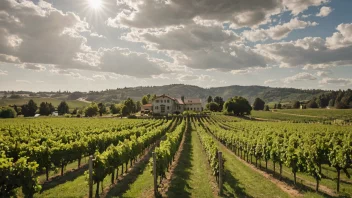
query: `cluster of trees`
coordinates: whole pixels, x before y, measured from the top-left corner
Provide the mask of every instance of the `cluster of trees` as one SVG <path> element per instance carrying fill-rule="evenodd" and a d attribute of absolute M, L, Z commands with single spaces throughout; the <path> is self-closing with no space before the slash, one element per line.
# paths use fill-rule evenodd
<path fill-rule="evenodd" d="M 256 98 L 253 104 L 253 110 L 260 110 L 269 111 L 270 109 L 268 105 L 265 105 L 265 102 L 260 98 Z"/>
<path fill-rule="evenodd" d="M 239 96 L 234 96 L 236 97 L 230 98 L 224 103 L 224 111 L 228 113 L 233 113 L 234 115 L 241 116 L 246 115 L 250 115 L 252 108 L 247 99 L 244 98 Z"/>
<path fill-rule="evenodd" d="M 224 101 L 222 97 L 218 96 L 217 96 L 213 98 L 211 97 L 213 96 L 209 96 L 207 99 L 207 103 L 206 108 L 210 110 L 210 111 L 217 112 L 221 112 L 223 110 L 223 106 L 225 102 Z"/>
<path fill-rule="evenodd" d="M 140 111 L 141 107 L 141 102 L 139 101 L 134 101 L 133 99 L 129 98 L 128 99 L 118 104 L 110 104 L 109 109 L 111 114 L 119 114 L 122 116 L 126 116 L 136 112 Z M 108 111 L 106 105 L 102 103 L 91 103 L 89 106 L 84 109 L 85 116 L 91 117 L 96 116 L 99 114 L 101 116 L 106 113 L 108 113 Z"/>
<path fill-rule="evenodd" d="M 150 94 L 146 94 L 148 95 L 144 95 L 142 98 L 141 103 L 144 105 L 149 103 L 156 98 L 156 94 L 152 95 Z"/>
<path fill-rule="evenodd" d="M 315 97 L 309 102 L 313 102 L 314 101 L 319 108 L 326 108 L 327 106 L 332 107 L 334 107 L 338 109 L 343 109 L 352 108 L 352 90 L 350 89 L 346 90 L 345 92 L 345 90 L 333 91 L 332 92 L 323 94 L 316 98 Z"/>

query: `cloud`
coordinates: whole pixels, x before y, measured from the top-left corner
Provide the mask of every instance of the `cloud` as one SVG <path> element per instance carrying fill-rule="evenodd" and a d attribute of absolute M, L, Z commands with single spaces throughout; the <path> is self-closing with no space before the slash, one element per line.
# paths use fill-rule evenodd
<path fill-rule="evenodd" d="M 15 65 L 21 68 L 24 69 L 26 69 L 40 71 L 45 71 L 46 69 L 46 67 L 40 64 L 26 63 L 21 63 L 23 64 L 19 64 Z"/>
<path fill-rule="evenodd" d="M 127 28 L 125 27 L 142 28 L 158 28 L 171 26 L 186 25 L 194 23 L 194 17 L 208 22 L 225 23 L 229 23 L 231 28 L 250 27 L 254 27 L 259 25 L 268 23 L 270 20 L 270 16 L 278 14 L 286 10 L 290 11 L 295 15 L 296 15 L 312 6 L 317 6 L 329 1 L 325 0 L 300 0 L 296 1 L 288 0 L 239 0 L 235 1 L 231 0 L 207 1 L 189 0 L 148 1 L 129 0 L 119 0 L 118 5 L 120 9 L 115 18 L 109 18 L 106 23 L 112 27 Z"/>
<path fill-rule="evenodd" d="M 199 75 L 187 74 L 180 74 L 176 79 L 182 82 L 187 81 L 194 81 L 209 82 L 213 82 L 216 80 L 211 77 L 212 76 L 206 75 L 202 75 L 204 74 Z"/>
<path fill-rule="evenodd" d="M 231 73 L 235 75 L 239 74 L 243 74 L 256 73 L 259 71 L 270 69 L 273 67 L 253 67 L 251 68 L 236 70 L 232 70 Z"/>
<path fill-rule="evenodd" d="M 325 77 L 331 74 L 332 74 L 332 72 L 328 70 L 326 71 L 318 71 L 316 74 L 316 76 L 323 77 Z"/>
<path fill-rule="evenodd" d="M 4 70 L 0 70 L 0 76 L 3 75 L 8 75 L 8 72 Z"/>
<path fill-rule="evenodd" d="M 338 25 L 336 29 L 339 31 L 337 32 L 335 32 L 332 36 L 327 38 L 326 41 L 328 47 L 332 49 L 336 49 L 341 48 L 352 46 L 352 23 L 348 24 L 342 24 Z"/>
<path fill-rule="evenodd" d="M 243 31 L 242 34 L 246 39 L 253 42 L 262 41 L 267 39 L 270 38 L 274 40 L 280 40 L 288 36 L 290 32 L 291 32 L 296 29 L 303 29 L 307 27 L 308 26 L 315 26 L 318 24 L 315 22 L 307 22 L 300 20 L 297 18 L 293 18 L 288 22 L 281 25 L 274 26 L 267 29 L 256 29 Z"/>
<path fill-rule="evenodd" d="M 265 85 L 269 84 L 273 84 L 278 82 L 278 80 L 274 79 L 269 79 L 265 81 L 264 82 Z"/>
<path fill-rule="evenodd" d="M 316 80 L 317 78 L 313 75 L 309 73 L 304 72 L 300 73 L 299 73 L 293 76 L 285 78 L 284 80 L 283 78 L 283 82 L 287 84 L 298 81 L 299 81 Z"/>
<path fill-rule="evenodd" d="M 65 70 L 59 69 L 53 69 L 51 70 L 50 71 L 50 72 L 58 75 L 63 75 L 73 77 L 75 79 L 85 80 L 90 81 L 96 81 L 93 79 L 82 75 L 76 71 Z"/>
<path fill-rule="evenodd" d="M 321 8 L 319 14 L 318 12 L 316 16 L 321 17 L 325 17 L 329 15 L 332 11 L 333 10 L 329 7 L 324 6 L 322 7 Z"/>
<path fill-rule="evenodd" d="M 107 79 L 105 75 L 97 74 L 96 74 L 92 76 L 94 79 L 102 80 L 106 80 Z"/>
<path fill-rule="evenodd" d="M 341 85 L 345 86 L 343 85 L 348 85 L 352 84 L 352 79 L 340 78 L 324 78 L 320 81 L 318 82 L 321 84 L 337 84 Z"/>
<path fill-rule="evenodd" d="M 338 43 L 331 41 L 329 37 L 325 40 L 319 37 L 306 37 L 295 41 L 285 42 L 280 42 L 268 44 L 260 44 L 256 45 L 256 50 L 261 54 L 275 61 L 280 64 L 280 67 L 303 67 L 306 69 L 324 69 L 339 66 L 344 66 L 352 64 L 352 58 L 350 55 L 352 51 L 352 45 L 349 44 L 349 38 L 345 37 L 349 35 L 348 25 L 338 26 L 340 31 L 338 34 L 343 36 L 346 40 L 342 40 Z M 336 34 L 335 32 L 333 38 Z"/>

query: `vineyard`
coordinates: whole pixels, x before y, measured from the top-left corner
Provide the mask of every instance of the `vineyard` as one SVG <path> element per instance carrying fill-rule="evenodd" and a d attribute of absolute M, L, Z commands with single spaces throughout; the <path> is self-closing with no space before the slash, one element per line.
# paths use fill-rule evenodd
<path fill-rule="evenodd" d="M 0 120 L 0 147 L 1 151 L 0 164 L 0 197 L 160 197 L 274 197 L 352 197 L 352 181 L 350 177 L 352 161 L 352 137 L 351 126 L 317 123 L 270 122 L 256 121 L 221 115 L 185 117 L 177 116 L 165 119 L 57 118 L 23 119 Z"/>

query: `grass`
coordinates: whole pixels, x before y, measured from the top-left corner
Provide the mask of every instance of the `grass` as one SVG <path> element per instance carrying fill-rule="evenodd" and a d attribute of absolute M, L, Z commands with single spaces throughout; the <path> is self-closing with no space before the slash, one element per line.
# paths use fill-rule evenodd
<path fill-rule="evenodd" d="M 41 102 L 45 102 L 52 103 L 54 107 L 57 107 L 60 103 L 62 100 L 57 99 L 53 98 L 38 98 L 35 97 L 31 98 L 8 99 L 10 98 L 3 99 L 0 99 L 0 106 L 17 105 L 17 106 L 22 105 L 28 103 L 29 100 L 31 99 L 37 104 L 38 108 Z M 90 104 L 82 101 L 72 100 L 66 100 L 67 103 L 70 109 L 78 108 L 82 108 L 89 105 Z"/>
<path fill-rule="evenodd" d="M 249 167 L 240 161 L 228 150 L 222 144 L 218 142 L 219 150 L 222 151 L 225 160 L 225 164 L 224 191 L 224 197 L 289 197 L 289 195 L 283 191 L 277 186 L 273 183 L 260 174 L 254 171 Z"/>
<path fill-rule="evenodd" d="M 212 189 L 211 174 L 209 166 L 208 167 L 207 157 L 204 152 L 202 146 L 196 133 L 193 129 L 191 132 L 187 132 L 182 153 L 181 154 L 178 164 L 173 174 L 173 178 L 170 185 L 169 189 L 167 193 L 167 197 L 173 198 L 182 197 L 198 197 L 207 198 L 214 197 Z"/>

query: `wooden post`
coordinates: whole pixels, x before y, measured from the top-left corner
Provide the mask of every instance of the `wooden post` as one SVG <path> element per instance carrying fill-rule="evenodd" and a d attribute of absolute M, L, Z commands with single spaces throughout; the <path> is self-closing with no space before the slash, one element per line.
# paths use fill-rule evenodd
<path fill-rule="evenodd" d="M 153 162 L 153 169 L 154 185 L 154 196 L 157 197 L 158 193 L 157 179 L 156 164 L 156 156 L 155 152 L 152 152 Z"/>
<path fill-rule="evenodd" d="M 223 162 L 222 157 L 222 152 L 218 152 L 219 164 L 219 194 L 222 195 L 223 189 L 223 170 L 222 163 L 223 165 L 222 160 Z"/>
<path fill-rule="evenodd" d="M 92 198 L 93 196 L 93 157 L 91 154 L 89 157 L 89 198 Z"/>

